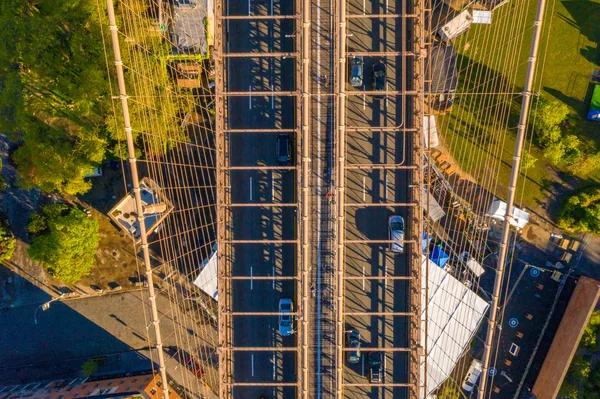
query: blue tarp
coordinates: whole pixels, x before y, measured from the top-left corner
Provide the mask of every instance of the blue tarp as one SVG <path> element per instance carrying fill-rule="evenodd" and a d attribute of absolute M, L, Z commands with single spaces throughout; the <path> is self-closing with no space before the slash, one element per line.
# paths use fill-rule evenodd
<path fill-rule="evenodd" d="M 422 248 L 423 252 L 425 252 L 427 248 L 429 242 L 432 240 L 430 236 L 429 238 L 425 232 L 423 232 L 422 241 Z"/>
<path fill-rule="evenodd" d="M 429 259 L 442 268 L 446 268 L 445 267 L 446 264 L 449 259 L 449 255 L 442 251 L 439 247 L 435 246 L 429 256 Z"/>

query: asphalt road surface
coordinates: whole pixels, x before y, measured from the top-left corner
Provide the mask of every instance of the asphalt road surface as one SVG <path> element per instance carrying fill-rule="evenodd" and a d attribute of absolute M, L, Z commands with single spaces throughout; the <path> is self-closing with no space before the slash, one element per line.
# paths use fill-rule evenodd
<path fill-rule="evenodd" d="M 235 386 L 232 397 L 241 398 L 267 397 L 274 398 L 291 398 L 296 396 L 295 388 L 276 386 L 281 382 L 296 382 L 296 352 L 283 350 L 263 351 L 251 350 L 233 352 L 233 383 L 266 383 L 270 386 Z M 258 57 L 228 58 L 226 62 L 226 92 L 270 91 L 291 91 L 295 89 L 295 60 L 290 58 Z M 239 97 L 228 97 L 226 104 L 228 129 L 282 129 L 295 127 L 295 99 L 291 97 L 250 95 Z M 231 203 L 267 204 L 292 203 L 296 201 L 296 174 L 294 170 L 276 169 L 256 170 L 234 170 L 230 172 Z M 291 240 L 297 238 L 295 207 L 269 206 L 232 207 L 232 240 Z M 294 276 L 296 272 L 296 244 L 284 243 L 233 243 L 232 247 L 232 276 Z M 253 20 L 231 20 L 227 22 L 226 52 L 281 52 L 293 50 L 294 38 L 284 36 L 294 33 L 293 21 Z M 277 312 L 280 298 L 292 298 L 296 309 L 296 283 L 292 280 L 232 280 L 231 289 L 233 312 Z M 294 348 L 297 343 L 294 335 L 283 337 L 278 332 L 278 315 L 253 315 L 233 316 L 233 347 Z M 229 147 L 230 165 L 236 167 L 277 166 L 276 151 L 277 132 L 230 133 Z M 228 0 L 225 15 L 248 15 L 293 14 L 292 2 Z"/>
<path fill-rule="evenodd" d="M 350 128 L 411 127 L 412 98 L 401 95 L 389 95 L 377 100 L 372 95 L 360 93 L 373 90 L 372 67 L 380 62 L 386 66 L 388 91 L 412 90 L 412 61 L 401 56 L 364 56 L 364 85 L 356 89 L 347 83 L 346 89 L 349 94 L 347 102 L 347 166 L 373 164 L 394 164 L 413 165 L 411 133 L 367 130 L 355 131 Z M 404 348 L 409 346 L 409 318 L 405 316 L 379 315 L 353 315 L 349 313 L 372 312 L 408 312 L 410 307 L 409 282 L 401 280 L 369 280 L 365 278 L 345 280 L 345 331 L 356 329 L 361 333 L 362 356 L 358 364 L 344 364 L 344 384 L 368 383 L 368 354 L 371 348 Z M 384 205 L 409 202 L 408 194 L 411 170 L 401 169 L 376 169 L 366 170 L 348 169 L 346 173 L 346 204 L 378 204 L 383 206 L 370 207 L 346 206 L 346 240 L 389 240 L 388 219 L 391 215 L 401 215 L 405 221 L 405 237 L 412 227 L 405 207 Z M 354 53 L 409 51 L 408 43 L 402 44 L 403 29 L 409 32 L 410 26 L 403 27 L 401 18 L 348 19 L 348 48 L 349 62 Z M 363 243 L 346 243 L 345 275 L 354 277 L 371 276 L 409 276 L 409 244 L 405 245 L 405 254 L 395 254 L 390 251 L 389 244 Z M 381 351 L 383 360 L 383 383 L 408 383 L 409 353 L 398 351 Z M 401 1 L 378 1 L 348 0 L 346 14 L 377 14 L 411 12 Z M 349 386 L 344 389 L 345 398 L 408 398 L 408 389 L 404 387 L 375 387 Z"/>

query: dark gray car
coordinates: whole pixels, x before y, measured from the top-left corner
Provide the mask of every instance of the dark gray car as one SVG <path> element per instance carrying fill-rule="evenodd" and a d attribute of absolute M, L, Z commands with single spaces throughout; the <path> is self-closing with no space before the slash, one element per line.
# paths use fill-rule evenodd
<path fill-rule="evenodd" d="M 369 379 L 371 383 L 380 383 L 382 376 L 381 374 L 382 370 L 381 359 L 381 354 L 378 352 L 369 352 L 369 358 L 368 362 L 369 366 Z"/>
<path fill-rule="evenodd" d="M 361 56 L 357 56 L 352 58 L 351 65 L 351 75 L 350 82 L 353 87 L 359 87 L 363 85 L 364 66 L 363 57 Z"/>
<path fill-rule="evenodd" d="M 289 135 L 285 134 L 281 134 L 277 136 L 276 148 L 277 160 L 280 164 L 285 164 L 287 165 L 291 163 L 291 140 Z"/>

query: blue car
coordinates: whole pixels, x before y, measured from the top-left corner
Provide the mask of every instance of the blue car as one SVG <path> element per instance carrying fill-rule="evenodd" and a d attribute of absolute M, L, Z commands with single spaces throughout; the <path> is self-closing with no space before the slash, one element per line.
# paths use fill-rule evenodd
<path fill-rule="evenodd" d="M 282 298 L 279 302 L 279 310 L 280 314 L 279 319 L 279 331 L 280 335 L 284 336 L 288 336 L 292 335 L 293 329 L 293 322 L 291 313 L 293 312 L 293 304 L 291 299 L 287 298 Z"/>

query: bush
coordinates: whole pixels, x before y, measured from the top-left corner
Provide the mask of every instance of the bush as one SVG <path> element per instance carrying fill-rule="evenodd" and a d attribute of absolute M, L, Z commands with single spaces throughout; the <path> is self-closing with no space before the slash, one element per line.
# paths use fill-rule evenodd
<path fill-rule="evenodd" d="M 571 232 L 582 233 L 591 233 L 596 235 L 600 235 L 600 187 L 592 187 L 584 190 L 568 198 L 564 203 L 558 218 L 557 224 L 560 228 Z"/>
<path fill-rule="evenodd" d="M 581 344 L 590 352 L 597 352 L 600 348 L 600 344 L 598 341 L 598 337 L 600 334 L 600 310 L 598 310 L 593 312 L 589 322 L 585 329 L 582 337 Z"/>
<path fill-rule="evenodd" d="M 0 263 L 2 262 L 9 261 L 14 253 L 16 241 L 12 234 L 7 227 L 1 225 L 0 230 Z"/>
<path fill-rule="evenodd" d="M 89 377 L 97 371 L 99 367 L 98 363 L 94 360 L 90 359 L 83 364 L 82 370 L 86 377 Z"/>
<path fill-rule="evenodd" d="M 65 210 L 65 204 L 46 205 L 43 210 L 47 220 L 47 232 L 34 238 L 28 251 L 31 258 L 42 263 L 49 273 L 67 283 L 74 284 L 91 271 L 95 261 L 95 256 L 99 240 L 98 225 L 97 220 L 88 218 L 83 212 L 76 208 L 69 207 Z"/>
<path fill-rule="evenodd" d="M 47 229 L 47 221 L 45 217 L 39 213 L 35 213 L 30 216 L 29 222 L 27 226 L 27 231 L 31 234 L 37 234 L 41 233 Z"/>

